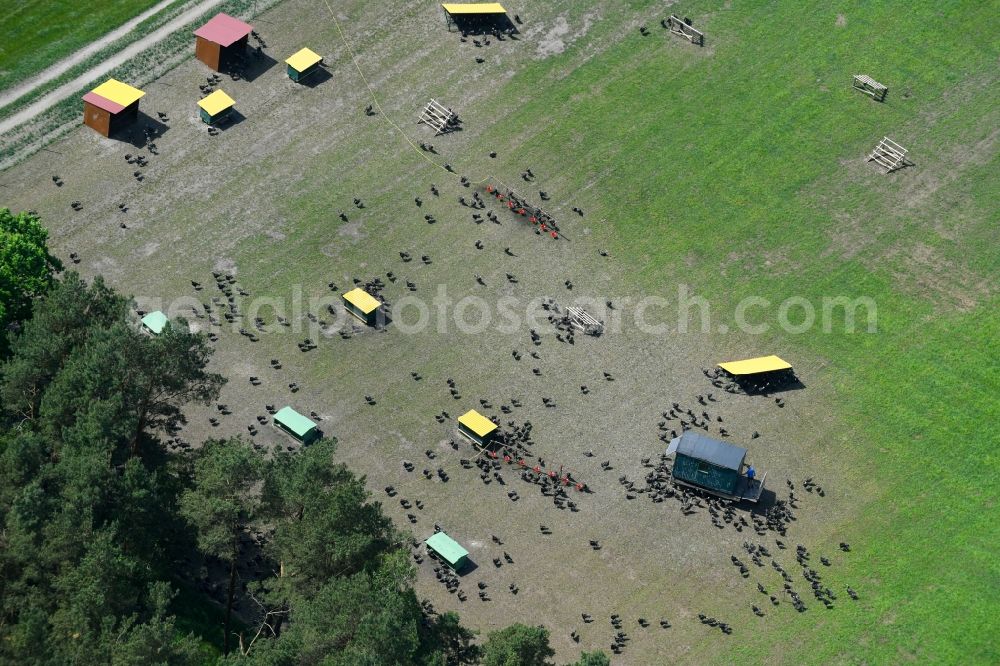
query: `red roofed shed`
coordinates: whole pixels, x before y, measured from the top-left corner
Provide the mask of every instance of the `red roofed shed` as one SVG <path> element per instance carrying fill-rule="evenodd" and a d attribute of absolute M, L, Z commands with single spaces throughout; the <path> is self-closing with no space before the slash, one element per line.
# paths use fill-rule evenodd
<path fill-rule="evenodd" d="M 219 13 L 194 32 L 196 39 L 196 57 L 214 70 L 220 71 L 222 67 L 232 56 L 241 54 L 245 51 L 252 28 L 249 24 L 223 13 Z"/>

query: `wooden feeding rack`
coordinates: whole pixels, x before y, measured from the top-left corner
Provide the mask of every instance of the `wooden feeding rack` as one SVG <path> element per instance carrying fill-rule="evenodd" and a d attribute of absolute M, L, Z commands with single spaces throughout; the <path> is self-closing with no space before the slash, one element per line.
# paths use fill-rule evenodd
<path fill-rule="evenodd" d="M 456 114 L 437 102 L 432 98 L 423 109 L 418 120 L 418 124 L 426 124 L 435 129 L 437 135 L 443 134 L 449 132 L 452 128 L 456 118 Z"/>
<path fill-rule="evenodd" d="M 888 90 L 886 86 L 876 81 L 867 75 L 863 74 L 857 74 L 853 76 L 852 87 L 871 97 L 877 101 L 883 102 Z"/>
<path fill-rule="evenodd" d="M 906 166 L 907 162 L 905 157 L 908 151 L 897 143 L 885 136 L 868 157 L 866 161 L 874 161 L 881 167 L 885 169 L 885 173 L 887 174 L 901 167 Z"/>
<path fill-rule="evenodd" d="M 603 332 L 604 328 L 604 324 L 591 315 L 582 308 L 573 306 L 565 308 L 573 326 L 586 334 L 596 337 L 600 336 Z"/>
<path fill-rule="evenodd" d="M 692 43 L 700 46 L 704 46 L 704 35 L 699 31 L 677 16 L 672 14 L 665 22 L 666 27 L 673 33 L 683 37 Z"/>

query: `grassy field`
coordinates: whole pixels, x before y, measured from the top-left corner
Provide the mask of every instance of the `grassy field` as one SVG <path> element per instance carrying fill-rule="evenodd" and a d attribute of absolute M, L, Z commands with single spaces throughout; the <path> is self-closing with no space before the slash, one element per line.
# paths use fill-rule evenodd
<path fill-rule="evenodd" d="M 82 3 L 69 0 L 47 0 L 43 2 L 30 2 L 26 0 L 11 0 L 0 5 L 0 21 L 5 39 L 0 47 L 0 89 L 9 87 L 24 80 L 114 29 L 156 4 L 158 0 L 115 0 L 97 3 Z"/>
<path fill-rule="evenodd" d="M 140 88 L 156 80 L 189 57 L 191 33 L 219 11 L 248 19 L 267 10 L 282 0 L 224 0 L 197 19 L 126 61 L 103 76 L 80 85 L 80 96 L 110 77 L 125 81 Z M 0 168 L 5 168 L 22 160 L 65 136 L 77 127 L 78 101 L 75 95 L 70 95 L 47 109 L 0 136 Z M 0 120 L 13 116 L 58 88 L 91 71 L 106 59 L 161 28 L 183 13 L 189 6 L 188 0 L 176 0 L 136 25 L 126 36 L 105 46 L 74 65 L 58 76 L 0 108 Z"/>
<path fill-rule="evenodd" d="M 277 62 L 305 44 L 327 57 L 332 77 L 311 88 L 290 84 L 277 64 L 250 81 L 222 82 L 244 119 L 212 139 L 198 123 L 193 106 L 206 71 L 194 61 L 173 70 L 143 101 L 145 112 L 166 111 L 170 120 L 141 185 L 121 156 L 137 148 L 82 130 L 0 176 L 5 205 L 39 210 L 60 253 L 80 252 L 81 268 L 143 298 L 143 305 L 205 303 L 215 291 L 193 292 L 189 280 L 211 284 L 210 270 L 232 270 L 253 297 L 270 297 L 301 330 L 277 328 L 254 345 L 235 333 L 222 333 L 216 363 L 232 379 L 222 398 L 235 412 L 216 430 L 207 425 L 209 410 L 192 410 L 186 439 L 243 431 L 268 402 L 316 410 L 341 443 L 339 456 L 368 478 L 374 493 L 389 484 L 427 506 L 412 526 L 395 500 L 385 500 L 389 513 L 422 539 L 437 521 L 467 546 L 480 567 L 466 577 L 470 600 L 463 604 L 436 584 L 426 562 L 420 569 L 418 591 L 484 631 L 518 620 L 549 625 L 560 660 L 610 643 L 609 613 L 621 613 L 633 640 L 616 663 L 710 662 L 781 663 L 996 663 L 1000 572 L 995 555 L 998 394 L 998 149 L 997 40 L 987 27 L 1000 2 L 914 3 L 905 9 L 870 3 L 769 2 L 677 4 L 709 37 L 703 50 L 662 32 L 660 3 L 556 2 L 509 9 L 525 18 L 521 38 L 478 49 L 445 32 L 437 7 L 343 2 L 337 15 L 386 114 L 416 141 L 430 141 L 461 176 L 499 178 L 529 192 L 544 188 L 569 242 L 543 240 L 499 211 L 504 225 L 475 224 L 455 199 L 471 192 L 413 148 L 384 120 L 361 113 L 371 98 L 334 26 L 309 3 L 290 0 L 262 17 L 259 28 Z M 675 504 L 626 499 L 616 477 L 643 478 L 642 457 L 658 455 L 660 411 L 712 389 L 699 370 L 721 360 L 775 352 L 793 361 L 807 389 L 788 393 L 784 410 L 765 398 L 724 395 L 711 407 L 784 499 L 784 479 L 817 478 L 827 496 L 804 495 L 787 539 L 834 561 L 819 573 L 841 597 L 830 612 L 805 597 L 810 611 L 796 614 L 787 603 L 754 617 L 755 581 L 780 590 L 781 579 L 767 566 L 743 581 L 728 561 L 749 535 L 713 528 L 706 514 L 684 517 Z M 526 329 L 470 335 L 432 330 L 322 338 L 294 308 L 295 293 L 322 320 L 331 289 L 390 271 L 413 282 L 428 301 L 443 285 L 451 296 L 626 299 L 656 293 L 675 300 L 679 283 L 710 300 L 712 330 L 653 336 L 628 325 L 597 340 L 530 345 Z M 455 416 L 484 398 L 506 405 L 514 395 L 525 404 L 502 420 L 533 421 L 537 455 L 570 468 L 593 488 L 577 514 L 559 510 L 509 473 L 506 487 L 482 484 L 449 446 L 455 427 L 432 418 L 443 409 Z M 784 332 L 775 324 L 776 305 L 793 295 L 817 306 L 825 296 L 871 297 L 879 308 L 877 333 Z M 465 131 L 438 138 L 414 124 L 417 110 L 431 96 L 457 109 L 466 121 Z M 884 134 L 910 149 L 914 166 L 884 177 L 863 159 Z M 751 295 L 776 304 L 753 313 L 772 328 L 761 336 L 732 332 L 734 305 Z M 864 72 L 890 85 L 889 98 L 881 106 L 850 89 L 850 75 Z M 732 637 L 698 624 L 699 611 L 733 624 Z M 449 483 L 424 481 L 420 468 L 445 467 Z M 789 571 L 797 565 L 769 536 L 764 541 Z M 302 355 L 292 343 L 319 338 L 320 349 Z M 516 563 L 496 569 L 489 561 L 503 549 Z M 392 302 L 409 294 L 400 280 L 385 291 Z M 475 582 L 488 582 L 493 602 L 478 601 Z M 444 379 L 455 378 L 463 399 L 451 399 Z M 526 167 L 539 177 L 531 186 L 518 177 Z M 510 349 L 541 355 L 515 362 Z M 855 604 L 842 591 L 847 584 L 860 592 Z"/>

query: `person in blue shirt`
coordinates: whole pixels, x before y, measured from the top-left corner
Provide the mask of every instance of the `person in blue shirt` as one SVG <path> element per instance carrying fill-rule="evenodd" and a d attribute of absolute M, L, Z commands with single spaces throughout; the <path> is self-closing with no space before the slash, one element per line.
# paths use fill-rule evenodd
<path fill-rule="evenodd" d="M 752 465 L 747 468 L 746 474 L 748 481 L 748 486 L 752 487 L 755 477 L 756 473 L 755 469 Z"/>

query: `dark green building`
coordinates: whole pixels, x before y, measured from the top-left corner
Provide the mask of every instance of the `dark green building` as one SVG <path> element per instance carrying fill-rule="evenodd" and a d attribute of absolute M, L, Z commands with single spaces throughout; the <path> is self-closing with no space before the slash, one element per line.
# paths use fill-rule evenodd
<path fill-rule="evenodd" d="M 744 465 L 747 449 L 720 441 L 694 431 L 688 430 L 671 442 L 667 452 L 675 454 L 672 476 L 675 482 L 699 488 L 713 494 L 732 499 L 745 499 L 756 502 L 759 498 L 763 488 L 764 476 L 757 478 L 748 478 L 744 471 Z"/>

